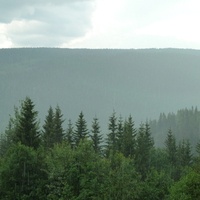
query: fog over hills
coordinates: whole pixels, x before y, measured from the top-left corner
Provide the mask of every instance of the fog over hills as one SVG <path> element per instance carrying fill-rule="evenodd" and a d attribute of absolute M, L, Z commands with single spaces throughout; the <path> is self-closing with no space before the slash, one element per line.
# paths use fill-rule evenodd
<path fill-rule="evenodd" d="M 101 128 L 106 135 L 108 119 L 115 109 L 117 116 L 128 117 L 130 113 L 137 126 L 147 119 L 157 119 L 160 112 L 175 112 L 179 109 L 194 106 L 200 107 L 200 51 L 196 50 L 168 49 L 121 50 L 112 50 L 104 49 L 100 50 L 78 49 L 35 48 L 24 48 L 20 49 L 1 49 L 0 52 L 0 115 L 0 130 L 3 131 L 8 123 L 9 114 L 13 115 L 13 111 L 14 105 L 19 106 L 19 100 L 23 100 L 28 95 L 36 105 L 35 109 L 39 111 L 39 116 L 42 125 L 45 116 L 50 105 L 54 108 L 58 103 L 66 120 L 65 127 L 69 118 L 74 124 L 77 119 L 79 114 L 82 110 L 89 125 L 95 115 L 99 118 Z"/>

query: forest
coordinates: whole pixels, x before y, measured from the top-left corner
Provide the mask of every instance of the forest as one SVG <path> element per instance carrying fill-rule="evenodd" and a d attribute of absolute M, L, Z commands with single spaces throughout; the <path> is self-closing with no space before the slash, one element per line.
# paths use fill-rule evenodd
<path fill-rule="evenodd" d="M 62 109 L 58 105 L 54 108 L 50 106 L 42 123 L 38 118 L 39 111 L 35 110 L 36 106 L 33 100 L 27 96 L 18 107 L 14 106 L 14 115 L 10 117 L 6 130 L 1 136 L 0 145 L 0 198 L 12 200 L 37 200 L 62 200 L 66 199 L 75 200 L 114 200 L 118 199 L 129 200 L 139 200 L 143 199 L 154 200 L 179 200 L 200 199 L 200 145 L 199 141 L 194 142 L 175 135 L 176 131 L 185 130 L 182 134 L 199 132 L 199 127 L 200 115 L 197 107 L 189 109 L 178 110 L 177 114 L 161 114 L 159 120 L 146 121 L 137 127 L 131 114 L 125 118 L 120 115 L 118 118 L 114 110 L 108 118 L 107 127 L 107 133 L 103 135 L 98 116 L 94 117 L 90 128 L 82 110 L 74 123 L 69 118 L 66 130 L 63 126 L 64 120 Z M 166 132 L 161 135 L 164 139 L 163 146 L 159 147 L 155 145 L 155 140 L 153 130 L 160 129 L 161 125 L 166 127 Z"/>

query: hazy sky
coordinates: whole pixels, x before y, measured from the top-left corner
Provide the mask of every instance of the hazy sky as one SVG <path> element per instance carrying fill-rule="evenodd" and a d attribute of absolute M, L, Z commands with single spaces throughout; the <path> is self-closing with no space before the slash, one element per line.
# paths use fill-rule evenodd
<path fill-rule="evenodd" d="M 55 47 L 78 48 L 165 48 L 169 47 L 178 48 L 189 48 L 200 49 L 200 28 L 199 24 L 200 14 L 199 10 L 200 4 L 200 0 L 18 0 L 0 0 L 0 48 L 15 47 Z"/>

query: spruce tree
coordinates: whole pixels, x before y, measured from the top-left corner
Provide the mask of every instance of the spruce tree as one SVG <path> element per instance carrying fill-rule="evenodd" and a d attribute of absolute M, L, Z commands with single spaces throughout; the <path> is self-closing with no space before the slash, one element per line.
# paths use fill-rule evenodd
<path fill-rule="evenodd" d="M 136 129 L 134 127 L 134 123 L 132 119 L 132 118 L 131 114 L 128 119 L 128 122 L 126 119 L 124 123 L 123 138 L 123 151 L 122 151 L 125 157 L 131 156 L 132 158 L 135 153 L 136 145 Z"/>
<path fill-rule="evenodd" d="M 43 136 L 43 138 L 44 146 L 49 148 L 52 147 L 53 147 L 54 139 L 54 113 L 52 108 L 51 105 L 48 111 L 48 115 L 46 116 L 45 123 L 43 126 L 43 132 L 42 130 Z"/>
<path fill-rule="evenodd" d="M 101 142 L 102 144 L 102 139 L 103 137 L 101 133 L 100 135 L 100 129 L 99 122 L 97 117 L 95 117 L 94 119 L 93 117 L 92 127 L 92 131 L 91 129 L 92 135 L 90 135 L 93 143 L 93 147 L 95 152 L 98 153 L 100 153 L 102 149 Z"/>
<path fill-rule="evenodd" d="M 137 140 L 136 157 L 136 164 L 137 170 L 141 173 L 142 177 L 142 179 L 145 179 L 148 172 L 149 172 L 150 168 L 150 152 L 153 147 L 153 140 L 151 136 L 150 129 L 148 124 L 146 121 L 146 124 L 141 124 L 137 135 Z"/>
<path fill-rule="evenodd" d="M 191 148 L 191 144 L 190 144 L 189 140 L 182 140 L 181 142 L 180 140 L 177 150 L 177 159 L 179 163 L 178 163 L 181 167 L 190 166 L 192 162 L 193 157 Z"/>
<path fill-rule="evenodd" d="M 62 119 L 63 115 L 61 112 L 61 110 L 57 104 L 55 111 L 53 123 L 54 123 L 54 143 L 61 143 L 63 140 L 64 134 L 64 130 L 62 125 L 65 120 Z"/>
<path fill-rule="evenodd" d="M 117 135 L 116 137 L 117 131 L 117 119 L 115 111 L 114 110 L 111 116 L 110 115 L 108 127 L 109 133 L 107 134 L 106 143 L 107 143 L 106 148 L 106 153 L 108 156 L 110 151 L 112 151 L 114 153 L 116 152 L 117 148 Z"/>
<path fill-rule="evenodd" d="M 67 142 L 71 145 L 71 148 L 74 144 L 74 140 L 73 135 L 74 134 L 73 129 L 73 125 L 71 121 L 71 118 L 68 122 L 68 126 L 66 132 L 66 137 L 65 138 Z"/>
<path fill-rule="evenodd" d="M 122 152 L 123 146 L 123 131 L 124 129 L 122 116 L 120 115 L 117 126 L 117 132 L 116 137 L 117 143 L 117 147 L 116 147 L 119 152 Z"/>
<path fill-rule="evenodd" d="M 173 166 L 177 165 L 176 164 L 177 158 L 177 148 L 175 136 L 172 134 L 172 130 L 170 129 L 169 129 L 166 140 L 165 139 L 165 144 L 168 157 L 169 163 Z"/>
<path fill-rule="evenodd" d="M 37 118 L 38 112 L 34 110 L 35 105 L 33 104 L 32 100 L 28 97 L 26 97 L 26 98 L 21 104 L 20 112 L 19 113 L 18 120 L 16 126 L 16 128 L 13 139 L 15 143 L 20 142 L 25 145 L 31 147 L 38 148 L 40 144 L 40 140 L 39 123 L 37 120 Z"/>
<path fill-rule="evenodd" d="M 77 147 L 81 139 L 82 141 L 83 139 L 88 137 L 89 132 L 87 128 L 87 123 L 85 119 L 84 120 L 84 115 L 82 111 L 81 112 L 79 115 L 79 117 L 76 123 L 76 130 L 74 132 L 74 138 L 75 144 Z"/>

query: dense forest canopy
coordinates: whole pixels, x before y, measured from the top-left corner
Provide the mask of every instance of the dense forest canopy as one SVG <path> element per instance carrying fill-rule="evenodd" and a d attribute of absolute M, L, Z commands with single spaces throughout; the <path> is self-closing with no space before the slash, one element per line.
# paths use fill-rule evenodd
<path fill-rule="evenodd" d="M 66 127 L 69 117 L 74 121 L 81 110 L 85 113 L 86 119 L 90 125 L 94 115 L 97 114 L 102 125 L 103 135 L 107 127 L 107 119 L 113 109 L 124 117 L 131 114 L 137 126 L 148 119 L 158 119 L 161 112 L 167 114 L 183 108 L 190 108 L 193 106 L 199 106 L 199 87 L 200 83 L 199 74 L 200 52 L 196 50 L 168 49 L 120 50 L 112 50 L 104 49 L 100 50 L 78 49 L 35 48 L 23 48 L 21 49 L 0 49 L 0 93 L 2 94 L 0 100 L 1 109 L 0 116 L 0 130 L 3 131 L 7 125 L 9 114 L 13 114 L 13 105 L 17 105 L 26 96 L 30 96 L 34 101 L 39 112 L 39 118 L 43 121 L 50 104 L 55 108 L 58 103 L 63 112 L 66 120 L 64 123 Z"/>
<path fill-rule="evenodd" d="M 0 199 L 77 199 L 117 199 L 132 200 L 149 199 L 153 200 L 162 199 L 166 200 L 193 199 L 200 199 L 199 165 L 200 157 L 200 117 L 198 92 L 200 83 L 198 76 L 199 72 L 200 52 L 193 50 L 166 49 L 126 50 L 53 49 L 42 48 L 34 49 L 22 49 L 0 49 L 0 91 L 2 95 L 0 99 L 1 110 L 0 115 Z"/>
<path fill-rule="evenodd" d="M 154 139 L 149 122 L 141 123 L 137 129 L 131 115 L 125 118 L 121 116 L 117 117 L 115 110 L 108 119 L 107 135 L 103 138 L 98 116 L 94 116 L 91 127 L 89 127 L 83 112 L 80 112 L 75 123 L 68 121 L 68 126 L 66 130 L 62 127 L 64 121 L 62 111 L 58 105 L 54 108 L 50 106 L 41 127 L 38 117 L 39 112 L 35 108 L 34 102 L 27 96 L 19 106 L 14 108 L 14 115 L 9 118 L 8 125 L 0 139 L 0 199 L 45 199 L 49 200 L 53 199 L 57 200 L 64 199 L 109 199 L 113 200 L 118 199 L 131 200 L 149 199 L 153 200 L 162 199 L 168 200 L 189 199 L 199 199 L 200 195 L 200 183 L 199 179 L 200 175 L 199 165 L 200 157 L 200 141 L 194 147 L 188 139 L 178 139 L 174 134 L 171 128 L 166 132 L 164 143 L 164 147 L 160 148 L 155 146 Z M 190 112 L 187 119 L 192 119 L 194 114 L 198 115 L 199 111 L 193 108 L 178 111 L 174 118 L 181 124 L 179 115 L 184 116 Z M 193 146 L 195 149 L 195 155 L 192 151 Z M 190 122 L 195 122 L 196 117 Z"/>

